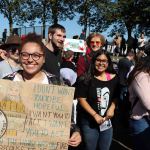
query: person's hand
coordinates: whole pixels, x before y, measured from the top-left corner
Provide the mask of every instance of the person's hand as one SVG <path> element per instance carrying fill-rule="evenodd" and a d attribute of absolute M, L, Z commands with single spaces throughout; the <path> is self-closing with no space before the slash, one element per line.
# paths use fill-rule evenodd
<path fill-rule="evenodd" d="M 68 142 L 68 146 L 69 145 L 73 147 L 77 147 L 81 142 L 81 137 L 80 132 L 75 131 L 75 133 L 74 131 L 70 138 Z"/>
<path fill-rule="evenodd" d="M 7 52 L 4 50 L 0 49 L 0 56 L 2 59 L 6 59 L 7 58 L 6 54 L 7 56 Z"/>
<path fill-rule="evenodd" d="M 105 118 L 104 118 L 98 114 L 95 114 L 94 117 L 95 121 L 96 119 L 97 124 L 102 124 L 105 120 Z"/>
<path fill-rule="evenodd" d="M 111 119 L 114 115 L 114 110 L 115 109 L 109 108 L 106 113 L 105 120 Z"/>

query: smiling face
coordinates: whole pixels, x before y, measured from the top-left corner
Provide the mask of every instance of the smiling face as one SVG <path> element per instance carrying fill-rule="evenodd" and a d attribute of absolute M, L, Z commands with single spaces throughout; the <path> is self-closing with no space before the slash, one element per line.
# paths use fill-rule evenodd
<path fill-rule="evenodd" d="M 21 50 L 20 57 L 20 61 L 23 68 L 24 72 L 25 73 L 31 76 L 33 75 L 33 76 L 39 72 L 40 72 L 41 68 L 45 61 L 45 59 L 43 51 L 40 46 L 39 44 L 33 42 L 29 42 L 25 44 L 24 44 Z"/>
<path fill-rule="evenodd" d="M 66 37 L 66 33 L 62 30 L 60 29 L 56 29 L 55 33 L 54 34 L 50 33 L 49 34 L 49 38 L 51 42 L 51 44 L 55 47 L 59 49 L 63 49 L 64 43 Z"/>
<path fill-rule="evenodd" d="M 95 67 L 96 71 L 101 73 L 106 71 L 108 67 L 108 59 L 105 54 L 103 54 L 99 55 L 96 59 L 95 63 Z"/>
<path fill-rule="evenodd" d="M 91 51 L 96 51 L 100 49 L 102 45 L 101 40 L 99 36 L 96 36 L 92 38 L 90 42 L 90 48 L 93 50 Z"/>

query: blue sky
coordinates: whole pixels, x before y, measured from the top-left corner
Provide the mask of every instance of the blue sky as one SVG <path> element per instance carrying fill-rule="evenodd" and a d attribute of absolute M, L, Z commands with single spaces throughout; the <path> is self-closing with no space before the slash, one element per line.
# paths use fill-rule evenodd
<path fill-rule="evenodd" d="M 61 22 L 59 23 L 62 24 L 67 30 L 67 37 L 70 38 L 74 35 L 79 34 L 81 33 L 82 29 L 82 27 L 77 24 L 77 16 L 74 20 L 70 21 L 69 20 Z M 0 37 L 2 37 L 2 33 L 5 27 L 9 32 L 9 24 L 7 18 L 3 18 L 5 17 L 1 14 L 0 15 Z M 35 25 L 40 25 L 38 23 Z M 14 25 L 13 27 L 18 27 Z M 27 26 L 28 28 L 28 25 Z"/>
<path fill-rule="evenodd" d="M 77 24 L 78 16 L 76 17 L 72 20 L 70 20 L 72 21 L 68 20 L 62 22 L 58 22 L 61 24 L 66 28 L 67 32 L 67 38 L 72 38 L 73 35 L 80 35 L 80 34 L 82 31 L 83 27 L 81 27 L 81 26 Z M 3 18 L 5 17 L 1 14 L 0 15 L 0 38 L 2 37 L 2 33 L 5 27 L 9 32 L 9 24 L 7 18 Z M 106 37 L 107 36 L 107 32 L 103 32 L 105 33 L 101 33 Z M 110 36 L 109 38 L 108 36 L 108 40 L 111 40 Z M 13 27 L 16 28 L 14 27 L 18 27 L 14 25 Z M 37 25 L 41 26 L 37 23 L 36 25 Z M 25 25 L 28 27 L 29 27 L 29 25 Z"/>

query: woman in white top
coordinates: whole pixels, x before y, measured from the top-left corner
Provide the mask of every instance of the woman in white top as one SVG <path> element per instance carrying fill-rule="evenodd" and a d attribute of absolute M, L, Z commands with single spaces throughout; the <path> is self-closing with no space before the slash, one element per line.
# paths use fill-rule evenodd
<path fill-rule="evenodd" d="M 40 37 L 34 33 L 29 33 L 23 41 L 21 45 L 19 57 L 20 57 L 20 62 L 23 69 L 24 70 L 18 71 L 4 78 L 5 79 L 7 79 L 15 81 L 19 81 L 30 82 L 46 84 L 55 84 L 59 85 L 60 83 L 58 78 L 54 75 L 50 74 L 43 70 L 42 71 L 42 67 L 45 61 L 45 48 Z M 68 139 L 68 144 L 73 147 L 77 147 L 80 144 L 81 140 L 81 136 L 79 130 L 73 122 L 71 126 L 72 131 L 71 132 L 72 134 L 69 140 Z"/>

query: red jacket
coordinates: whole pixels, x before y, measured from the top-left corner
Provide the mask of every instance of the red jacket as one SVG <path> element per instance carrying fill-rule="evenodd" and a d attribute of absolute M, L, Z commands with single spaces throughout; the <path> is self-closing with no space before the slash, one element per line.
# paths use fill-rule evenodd
<path fill-rule="evenodd" d="M 89 66 L 91 62 L 91 57 L 88 55 L 84 55 L 86 56 L 80 56 L 77 62 L 77 69 L 76 67 L 77 75 L 78 77 L 82 75 L 87 71 L 88 71 Z"/>

